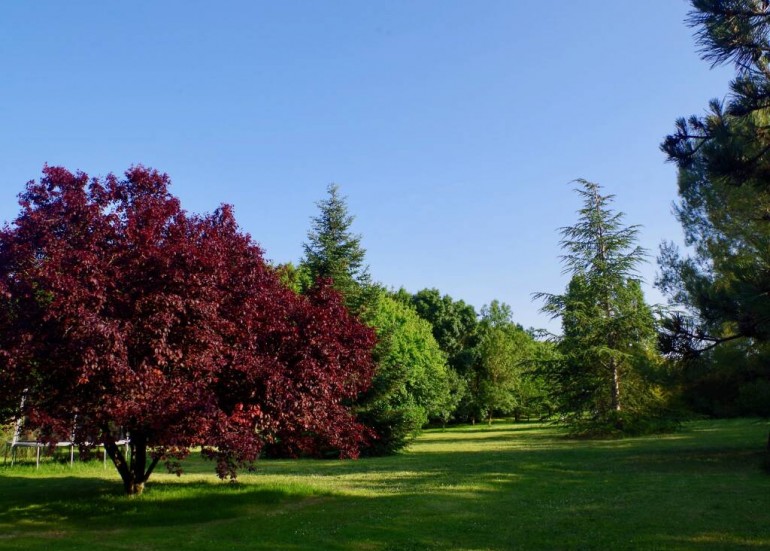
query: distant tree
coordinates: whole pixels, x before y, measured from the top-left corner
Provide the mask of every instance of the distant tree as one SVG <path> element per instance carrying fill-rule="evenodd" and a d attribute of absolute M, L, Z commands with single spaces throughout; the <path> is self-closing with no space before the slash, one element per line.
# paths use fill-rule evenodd
<path fill-rule="evenodd" d="M 369 391 L 359 402 L 358 417 L 364 424 L 374 430 L 375 436 L 367 449 L 370 454 L 377 455 L 394 452 L 402 448 L 417 435 L 430 418 L 444 418 L 452 405 L 450 376 L 447 371 L 446 358 L 433 337 L 429 323 L 419 317 L 412 308 L 391 298 L 381 291 L 364 315 L 364 321 L 375 329 L 379 341 L 373 354 L 378 368 Z"/>
<path fill-rule="evenodd" d="M 328 197 L 316 203 L 320 211 L 318 215 L 312 219 L 312 224 L 307 236 L 308 241 L 303 245 L 304 256 L 300 264 L 300 270 L 306 270 L 311 282 L 320 279 L 330 279 L 335 289 L 343 295 L 346 304 L 352 312 L 359 314 L 376 292 L 372 287 L 371 280 L 365 261 L 365 250 L 361 245 L 361 236 L 351 232 L 351 226 L 355 218 L 349 214 L 345 198 L 339 194 L 339 185 L 331 184 L 327 187 Z"/>
<path fill-rule="evenodd" d="M 449 365 L 459 373 L 464 374 L 472 369 L 474 361 L 474 349 L 478 343 L 477 336 L 478 317 L 473 307 L 460 300 L 456 301 L 446 294 L 442 296 L 438 290 L 434 289 L 423 289 L 410 297 L 411 304 L 420 316 L 431 324 L 434 337 L 443 351 L 447 354 Z"/>
<path fill-rule="evenodd" d="M 448 393 L 443 394 L 442 399 L 438 401 L 435 410 L 431 415 L 431 421 L 438 422 L 444 427 L 451 421 L 460 421 L 459 410 L 460 406 L 466 398 L 468 391 L 467 380 L 457 373 L 451 366 L 447 366 L 446 373 L 447 373 Z"/>
<path fill-rule="evenodd" d="M 623 430 L 625 422 L 640 414 L 651 390 L 644 380 L 644 363 L 653 356 L 656 335 L 654 320 L 650 308 L 645 304 L 639 281 L 635 276 L 638 265 L 644 261 L 644 252 L 637 244 L 638 227 L 623 225 L 623 214 L 613 212 L 609 206 L 613 196 L 601 194 L 599 185 L 579 179 L 577 191 L 584 201 L 576 225 L 562 228 L 563 263 L 572 276 L 564 295 L 540 293 L 535 295 L 545 300 L 543 311 L 562 321 L 562 334 L 557 345 L 561 358 L 547 364 L 545 372 L 553 393 L 553 398 L 562 416 L 575 427 L 585 423 L 600 430 L 605 427 Z"/>
<path fill-rule="evenodd" d="M 480 324 L 482 328 L 491 327 L 502 327 L 514 325 L 513 318 L 513 313 L 511 307 L 505 303 L 495 299 L 489 304 L 482 307 L 480 314 L 481 319 Z"/>
<path fill-rule="evenodd" d="M 450 400 L 444 409 L 445 413 L 438 417 L 444 424 L 451 419 L 457 421 L 468 421 L 477 411 L 473 402 L 477 386 L 478 352 L 477 315 L 473 307 L 460 300 L 455 301 L 448 295 L 443 295 L 436 289 L 424 289 L 413 295 L 401 289 L 394 294 L 395 299 L 414 308 L 420 317 L 430 323 L 433 335 L 442 350 L 446 354 L 451 384 Z"/>
<path fill-rule="evenodd" d="M 313 287 L 314 282 L 307 266 L 303 265 L 295 266 L 292 262 L 276 265 L 274 268 L 281 282 L 287 287 L 300 295 Z"/>
<path fill-rule="evenodd" d="M 534 374 L 532 369 L 538 353 L 536 349 L 538 345 L 532 336 L 519 325 L 514 323 L 510 306 L 494 299 L 490 304 L 482 308 L 479 329 L 480 341 L 478 347 L 479 367 L 477 375 L 475 402 L 479 417 L 485 417 L 490 424 L 495 414 L 504 415 L 513 414 L 518 420 L 523 415 L 540 408 L 544 392 L 542 383 Z"/>
<path fill-rule="evenodd" d="M 0 231 L 0 402 L 6 409 L 24 397 L 24 417 L 45 443 L 74 432 L 74 442 L 84 448 L 103 442 L 129 494 L 140 493 L 157 463 L 177 459 L 200 445 L 205 456 L 216 459 L 218 475 L 235 477 L 236 469 L 256 459 L 265 444 L 278 441 L 296 453 L 315 453 L 328 446 L 355 457 L 365 432 L 346 404 L 368 387 L 372 374 L 373 332 L 348 315 L 337 294 L 322 282 L 305 298 L 287 289 L 263 262 L 261 250 L 238 228 L 229 205 L 205 216 L 188 215 L 168 190 L 168 176 L 140 167 L 131 168 L 122 180 L 111 175 L 101 180 L 50 166 L 40 182 L 30 182 L 21 196 L 21 213 Z M 115 443 L 122 429 L 130 434 L 130 459 Z"/>
<path fill-rule="evenodd" d="M 491 304 L 482 308 L 481 315 L 479 353 L 481 360 L 478 385 L 477 400 L 481 413 L 491 425 L 494 412 L 508 414 L 512 412 L 517 402 L 515 394 L 521 376 L 522 366 L 521 361 L 527 335 L 512 323 L 512 312 L 508 305 L 493 300 Z"/>

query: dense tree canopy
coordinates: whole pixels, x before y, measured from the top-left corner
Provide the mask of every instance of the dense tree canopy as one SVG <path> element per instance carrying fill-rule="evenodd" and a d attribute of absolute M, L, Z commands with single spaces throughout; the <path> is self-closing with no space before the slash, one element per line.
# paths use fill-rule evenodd
<path fill-rule="evenodd" d="M 255 460 L 266 442 L 278 442 L 294 452 L 312 453 L 327 445 L 355 457 L 364 432 L 345 403 L 367 388 L 374 369 L 370 358 L 375 335 L 349 315 L 335 292 L 322 283 L 304 298 L 288 290 L 265 264 L 260 250 L 237 226 L 228 205 L 207 216 L 188 215 L 168 190 L 168 176 L 136 166 L 121 179 L 111 175 L 99 180 L 51 166 L 39 182 L 30 182 L 21 196 L 19 217 L 0 231 L 0 402 L 5 406 L 24 400 L 24 417 L 46 442 L 74 432 L 74 442 L 84 447 L 103 442 L 122 477 L 127 493 L 139 493 L 158 461 L 184 455 L 193 446 L 203 446 L 204 453 L 216 459 L 219 476 L 235 476 L 236 468 Z M 119 431 L 128 431 L 132 450 L 130 463 L 115 443 Z"/>
<path fill-rule="evenodd" d="M 442 295 L 437 288 L 419 290 L 414 296 L 399 290 L 400 300 L 412 305 L 420 316 L 431 324 L 434 337 L 447 356 L 449 366 L 467 383 L 478 366 L 477 348 L 478 342 L 478 317 L 474 308 L 461 300 L 456 300 L 446 294 Z"/>
<path fill-rule="evenodd" d="M 482 419 L 490 421 L 494 415 L 514 415 L 517 419 L 524 415 L 538 414 L 548 409 L 543 380 L 532 372 L 532 364 L 541 354 L 546 343 L 537 342 L 532 335 L 513 321 L 510 306 L 495 300 L 483 307 L 480 318 L 472 306 L 441 293 L 436 289 L 424 289 L 412 295 L 401 289 L 394 295 L 401 303 L 413 306 L 421 317 L 431 323 L 434 337 L 448 357 L 451 401 L 454 409 L 441 417 L 445 420 L 475 422 Z"/>
<path fill-rule="evenodd" d="M 367 449 L 373 454 L 390 453 L 402 448 L 419 433 L 420 429 L 433 417 L 443 418 L 450 414 L 453 405 L 450 393 L 450 376 L 447 371 L 446 358 L 433 337 L 430 324 L 419 317 L 412 308 L 390 297 L 384 292 L 380 292 L 364 316 L 365 321 L 376 330 L 378 341 L 374 355 L 377 365 L 377 370 L 370 390 L 359 403 L 359 415 L 362 422 L 373 429 L 376 435 Z"/>

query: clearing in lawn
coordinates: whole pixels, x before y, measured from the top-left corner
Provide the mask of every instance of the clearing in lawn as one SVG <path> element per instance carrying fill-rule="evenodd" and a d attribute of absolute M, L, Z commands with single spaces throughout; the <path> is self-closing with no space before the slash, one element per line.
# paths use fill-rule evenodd
<path fill-rule="evenodd" d="M 350 461 L 260 461 L 254 474 L 242 474 L 237 485 L 219 481 L 213 474 L 213 465 L 198 459 L 187 460 L 182 478 L 157 472 L 142 497 L 126 498 L 116 473 L 98 461 L 71 466 L 47 462 L 37 471 L 33 463 L 0 469 L 0 549 L 153 549 L 386 550 L 453 549 L 464 550 L 541 549 L 770 549 L 770 477 L 760 469 L 769 422 L 750 420 L 692 422 L 675 434 L 622 440 L 600 441 L 569 441 L 554 427 L 532 424 L 501 424 L 427 431 L 407 452 L 393 457 Z"/>

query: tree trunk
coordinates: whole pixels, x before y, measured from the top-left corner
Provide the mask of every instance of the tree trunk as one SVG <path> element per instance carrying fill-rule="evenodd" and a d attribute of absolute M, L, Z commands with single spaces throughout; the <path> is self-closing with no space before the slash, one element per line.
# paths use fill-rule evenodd
<path fill-rule="evenodd" d="M 622 409 L 621 402 L 620 375 L 618 366 L 615 360 L 611 360 L 612 382 L 612 390 L 611 405 L 613 412 L 615 415 L 614 423 L 617 430 L 623 430 L 623 421 L 620 415 L 619 415 Z"/>
<path fill-rule="evenodd" d="M 620 412 L 622 408 L 621 405 L 620 377 L 617 364 L 614 360 L 611 363 L 611 368 L 613 380 L 612 381 L 612 409 L 616 412 Z"/>
<path fill-rule="evenodd" d="M 141 495 L 144 489 L 145 484 L 158 462 L 160 457 L 154 457 L 148 468 L 147 463 L 147 439 L 145 434 L 133 432 L 130 436 L 130 443 L 131 457 L 129 462 L 111 435 L 105 437 L 104 441 L 105 449 L 113 462 L 123 482 L 125 493 L 130 496 Z"/>

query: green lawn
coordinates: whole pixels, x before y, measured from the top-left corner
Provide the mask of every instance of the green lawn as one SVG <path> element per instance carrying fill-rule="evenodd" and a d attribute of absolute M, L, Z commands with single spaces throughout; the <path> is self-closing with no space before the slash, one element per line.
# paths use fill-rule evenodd
<path fill-rule="evenodd" d="M 179 478 L 161 472 L 153 476 L 143 497 L 124 498 L 117 474 L 110 468 L 104 470 L 100 461 L 73 466 L 47 463 L 36 472 L 33 463 L 0 469 L 0 549 L 159 549 L 261 549 L 278 550 L 311 549 L 417 550 L 428 549 L 496 550 L 501 549 L 770 549 L 770 477 L 759 469 L 770 423 L 762 421 L 691 422 L 676 434 L 614 441 L 577 441 L 564 439 L 556 428 L 530 424 L 500 424 L 427 432 L 408 452 L 395 457 L 354 461 L 263 461 L 254 474 L 244 474 L 237 485 L 217 481 L 211 464 L 197 460 L 188 462 L 188 473 Z"/>

